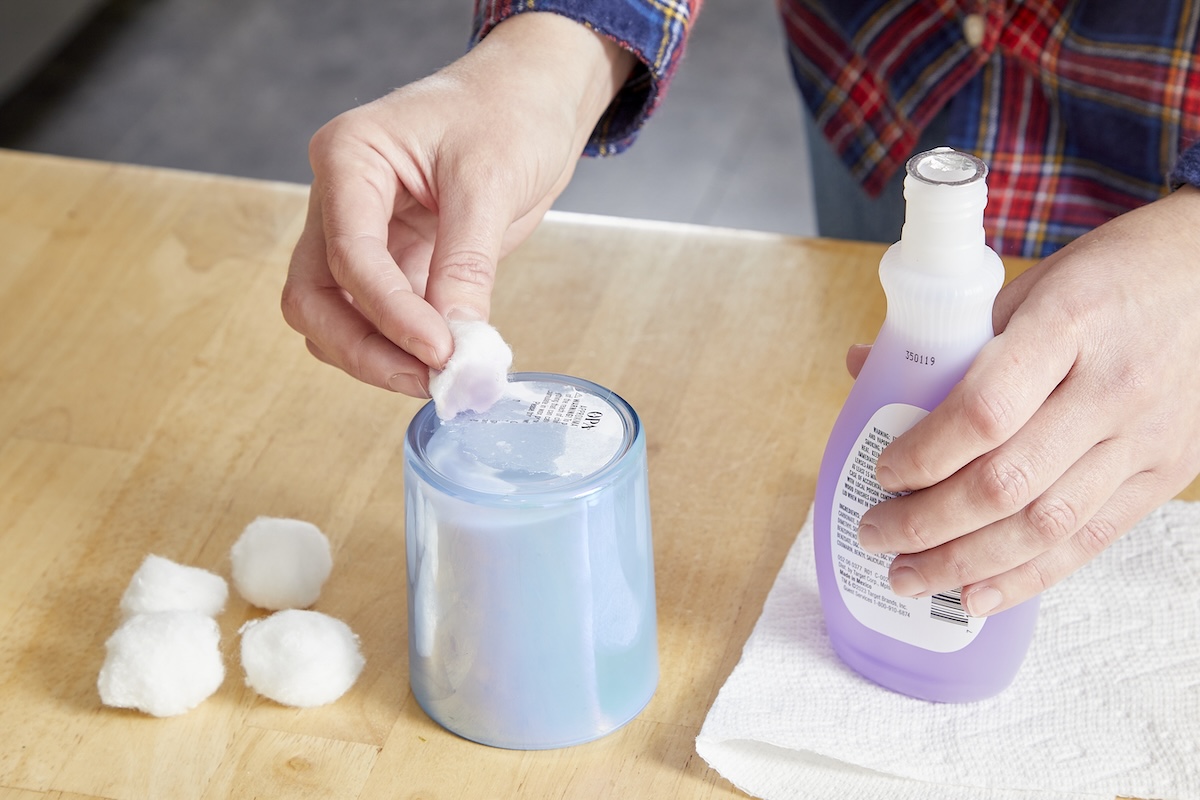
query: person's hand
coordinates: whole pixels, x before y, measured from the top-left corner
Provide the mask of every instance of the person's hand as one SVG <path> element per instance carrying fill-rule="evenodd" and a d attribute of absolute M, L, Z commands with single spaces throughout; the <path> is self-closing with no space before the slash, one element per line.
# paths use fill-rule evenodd
<path fill-rule="evenodd" d="M 997 334 L 943 403 L 881 453 L 876 476 L 886 490 L 913 493 L 886 501 L 863 514 L 859 543 L 868 551 L 897 553 L 889 574 L 895 593 L 915 597 L 962 586 L 967 612 L 978 616 L 1001 611 L 1039 593 L 1090 560 L 1155 507 L 1181 491 L 1200 472 L 1200 298 L 1200 190 L 1186 186 L 1163 199 L 1115 219 L 1075 241 L 1014 280 L 998 296 L 993 317 Z M 853 374 L 862 366 L 863 348 L 852 348 L 846 361 Z"/>
<path fill-rule="evenodd" d="M 309 150 L 314 175 L 305 227 L 295 248 L 281 298 L 286 322 L 303 335 L 313 355 L 365 382 L 415 396 L 427 396 L 429 368 L 441 369 L 454 348 L 446 319 L 487 319 L 497 261 L 530 234 L 566 185 L 594 125 L 630 71 L 633 57 L 582 26 L 556 14 L 522 13 L 503 22 L 468 54 L 438 73 L 334 119 L 315 134 Z"/>

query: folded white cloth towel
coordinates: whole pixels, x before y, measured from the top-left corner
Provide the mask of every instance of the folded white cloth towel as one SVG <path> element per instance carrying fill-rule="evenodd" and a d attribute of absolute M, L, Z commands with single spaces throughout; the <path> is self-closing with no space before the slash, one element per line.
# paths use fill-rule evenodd
<path fill-rule="evenodd" d="M 1200 504 L 1172 501 L 1151 514 L 1098 558 L 1044 594 L 1035 641 L 1013 685 L 995 698 L 972 704 L 937 704 L 908 698 L 878 687 L 844 666 L 829 645 L 820 609 L 812 548 L 811 514 L 782 567 L 740 661 L 719 694 L 697 739 L 697 751 L 711 766 L 744 791 L 763 798 L 838 798 L 842 800 L 1016 800 L 1129 797 L 1180 800 L 1200 799 Z"/>

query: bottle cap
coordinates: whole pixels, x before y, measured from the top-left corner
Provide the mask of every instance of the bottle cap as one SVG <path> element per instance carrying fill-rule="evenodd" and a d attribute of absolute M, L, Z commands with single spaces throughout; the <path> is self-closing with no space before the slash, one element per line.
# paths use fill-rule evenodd
<path fill-rule="evenodd" d="M 907 174 L 920 181 L 935 185 L 948 185 L 953 186 L 969 184 L 977 180 L 984 180 L 988 174 L 985 162 L 970 154 L 956 151 L 948 147 L 939 147 L 932 150 L 918 154 L 909 159 L 906 165 Z"/>

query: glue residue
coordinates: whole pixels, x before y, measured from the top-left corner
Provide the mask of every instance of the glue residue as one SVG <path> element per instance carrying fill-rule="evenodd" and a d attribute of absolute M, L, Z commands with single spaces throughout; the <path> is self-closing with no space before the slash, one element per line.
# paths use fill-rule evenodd
<path fill-rule="evenodd" d="M 544 380 L 516 380 L 509 383 L 503 396 L 485 413 L 466 412 L 440 422 L 424 446 L 427 464 L 457 486 L 488 493 L 507 494 L 561 488 L 596 474 L 620 456 L 628 447 L 632 437 L 625 418 L 609 400 L 580 386 Z"/>

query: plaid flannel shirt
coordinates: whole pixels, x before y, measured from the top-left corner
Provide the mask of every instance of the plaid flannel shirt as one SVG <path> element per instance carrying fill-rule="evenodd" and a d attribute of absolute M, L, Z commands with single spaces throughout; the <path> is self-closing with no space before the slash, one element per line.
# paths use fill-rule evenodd
<path fill-rule="evenodd" d="M 1114 216 L 1164 195 L 1173 183 L 1196 183 L 1200 136 L 1200 1 L 1188 0 L 778 0 L 797 86 L 820 128 L 866 191 L 876 193 L 908 158 L 924 126 L 943 109 L 949 116 L 949 145 L 976 154 L 989 164 L 989 202 L 985 217 L 989 245 L 1006 254 L 1044 256 Z M 665 93 L 684 50 L 687 31 L 700 8 L 700 0 L 476 0 L 475 40 L 506 16 L 526 10 L 552 11 L 574 18 L 631 50 L 642 63 L 599 123 L 587 153 L 599 156 L 625 149 Z"/>

